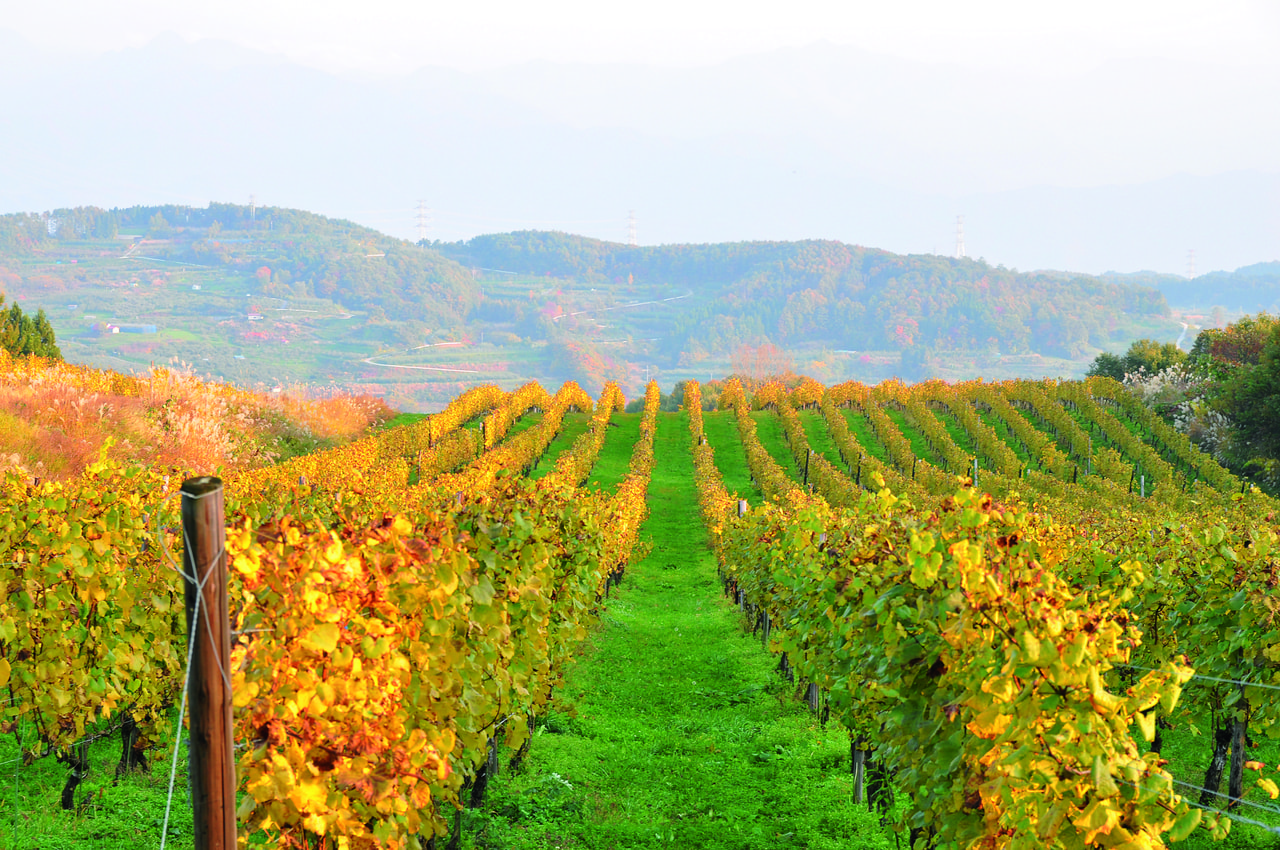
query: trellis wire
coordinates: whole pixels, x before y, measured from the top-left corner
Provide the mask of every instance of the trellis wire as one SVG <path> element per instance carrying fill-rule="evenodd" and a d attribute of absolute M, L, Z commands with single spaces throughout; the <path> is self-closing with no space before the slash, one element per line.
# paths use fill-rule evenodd
<path fill-rule="evenodd" d="M 1280 818 L 1280 808 L 1273 807 L 1267 805 L 1246 800 L 1243 797 L 1239 798 L 1232 798 L 1219 792 L 1213 792 L 1218 796 L 1224 796 L 1233 802 L 1261 810 L 1274 815 Z M 1201 786 L 1174 778 L 1172 780 L 1175 784 L 1202 792 L 1206 789 Z M 1276 831 L 1280 831 L 1280 827 L 1276 827 Z"/>
<path fill-rule="evenodd" d="M 1191 679 L 1201 679 L 1223 684 L 1233 684 L 1241 686 L 1269 690 L 1280 691 L 1280 686 L 1257 682 L 1217 677 L 1200 674 L 1192 674 Z M 1121 667 L 1157 673 L 1168 673 L 1168 671 L 1128 663 L 1113 665 L 1117 668 Z"/>
<path fill-rule="evenodd" d="M 1220 810 L 1202 805 L 1184 796 L 1183 801 L 1195 808 L 1217 815 L 1223 815 L 1231 820 L 1257 827 L 1273 834 L 1280 835 L 1280 827 L 1268 824 L 1238 815 L 1228 814 Z M 1142 790 L 1137 784 L 1120 778 L 1120 782 L 1138 790 Z"/>

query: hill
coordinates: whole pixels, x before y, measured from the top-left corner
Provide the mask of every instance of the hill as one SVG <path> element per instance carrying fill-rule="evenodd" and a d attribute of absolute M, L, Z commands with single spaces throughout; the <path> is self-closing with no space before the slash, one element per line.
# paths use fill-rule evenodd
<path fill-rule="evenodd" d="M 68 360 L 105 368 L 138 369 L 177 358 L 204 376 L 248 385 L 335 384 L 388 396 L 400 407 L 418 407 L 461 390 L 456 373 L 440 388 L 423 388 L 423 380 L 404 381 L 393 371 L 363 362 L 383 351 L 459 339 L 481 293 L 467 271 L 436 253 L 358 225 L 292 209 L 211 203 L 205 208 L 165 205 L 110 209 L 82 207 L 0 216 L 0 288 L 31 312 L 45 308 Z"/>
<path fill-rule="evenodd" d="M 1280 261 L 1251 264 L 1232 271 L 1213 271 L 1194 277 L 1146 272 L 1128 274 L 1106 273 L 1104 279 L 1141 285 L 1158 289 L 1174 309 L 1208 312 L 1216 307 L 1231 313 L 1280 312 Z"/>
<path fill-rule="evenodd" d="M 213 203 L 204 208 L 178 206 L 82 207 L 0 216 L 0 289 L 30 314 L 44 308 L 68 361 L 127 371 L 177 359 L 206 377 L 247 385 L 332 384 L 385 396 L 397 408 L 435 410 L 465 387 L 489 381 L 511 390 L 528 380 L 577 381 L 594 392 L 612 379 L 634 394 L 650 377 L 669 382 L 736 371 L 744 352 L 775 344 L 797 368 L 827 380 L 938 377 L 1081 375 L 1099 349 L 1120 350 L 1137 337 L 1175 338 L 1179 331 L 1158 291 L 1128 282 L 1057 273 L 1024 273 L 974 260 L 894 253 L 829 241 L 756 242 L 636 247 L 553 232 L 521 232 L 477 237 L 467 242 L 415 244 L 348 222 L 293 209 Z"/>
<path fill-rule="evenodd" d="M 976 260 L 926 255 L 903 255 L 830 241 L 760 242 L 635 247 L 561 233 L 519 232 L 435 245 L 444 255 L 473 266 L 515 274 L 553 276 L 611 294 L 620 287 L 655 286 L 667 304 L 687 296 L 688 300 L 654 315 L 652 324 L 638 330 L 663 335 L 656 353 L 668 368 L 714 361 L 741 346 L 770 341 L 786 349 L 820 353 L 825 361 L 834 353 L 861 353 L 868 366 L 876 353 L 889 354 L 895 373 L 917 378 L 982 357 L 987 368 L 1010 356 L 1077 360 L 1089 352 L 1162 327 L 1170 312 L 1163 296 L 1150 288 L 1081 275 L 1019 272 Z M 601 296 L 591 318 L 576 323 L 585 334 L 605 308 L 620 309 Z M 556 318 L 584 309 L 583 305 L 551 305 Z"/>

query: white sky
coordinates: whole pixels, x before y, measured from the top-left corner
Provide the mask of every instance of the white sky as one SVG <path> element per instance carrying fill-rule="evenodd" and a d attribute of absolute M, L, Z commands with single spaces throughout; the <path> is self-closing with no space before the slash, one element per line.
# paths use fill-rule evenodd
<path fill-rule="evenodd" d="M 641 0 L 627 4 L 611 0 L 419 0 L 199 0 L 62 0 L 56 3 L 7 3 L 2 25 L 45 47 L 81 54 L 141 45 L 167 31 L 189 39 L 222 39 L 330 70 L 400 72 L 430 64 L 472 69 L 542 59 L 563 62 L 625 62 L 668 65 L 706 65 L 737 55 L 826 40 L 908 58 L 1034 69 L 1046 73 L 1073 71 L 1108 59 L 1156 56 L 1280 68 L 1280 3 L 1275 0 L 994 0 L 826 0 Z"/>

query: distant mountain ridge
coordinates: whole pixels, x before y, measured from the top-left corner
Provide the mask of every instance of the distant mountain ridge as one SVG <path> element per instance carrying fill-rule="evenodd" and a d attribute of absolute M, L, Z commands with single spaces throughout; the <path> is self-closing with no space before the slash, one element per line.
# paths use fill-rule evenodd
<path fill-rule="evenodd" d="M 1147 271 L 1128 274 L 1106 273 L 1102 278 L 1157 288 L 1175 309 L 1207 311 L 1217 306 L 1234 312 L 1249 313 L 1263 312 L 1280 313 L 1280 260 L 1253 264 L 1230 271 L 1213 271 L 1191 278 Z"/>
<path fill-rule="evenodd" d="M 1012 354 L 1038 353 L 1071 358 L 1110 344 L 1132 332 L 1131 319 L 1163 318 L 1170 312 L 1164 298 L 1153 289 L 1086 276 L 1021 273 L 975 260 L 925 255 L 906 256 L 830 241 L 724 243 L 709 245 L 630 246 L 556 232 L 519 232 L 482 236 L 463 242 L 433 245 L 460 263 L 527 274 L 567 277 L 601 285 L 618 285 L 633 279 L 699 295 L 691 309 L 673 317 L 664 353 L 674 362 L 689 361 L 767 340 L 784 347 L 819 343 L 843 350 L 900 350 L 905 358 L 922 358 L 932 351 L 1000 351 Z"/>

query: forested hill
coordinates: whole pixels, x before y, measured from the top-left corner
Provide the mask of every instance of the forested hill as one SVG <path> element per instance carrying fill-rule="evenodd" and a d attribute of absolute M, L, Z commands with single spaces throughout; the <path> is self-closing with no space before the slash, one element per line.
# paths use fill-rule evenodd
<path fill-rule="evenodd" d="M 1146 272 L 1127 274 L 1109 273 L 1103 277 L 1109 280 L 1157 288 L 1175 308 L 1189 310 L 1209 310 L 1215 307 L 1245 313 L 1265 311 L 1274 313 L 1280 311 L 1280 260 L 1254 264 L 1231 271 L 1213 271 L 1194 277 Z"/>
<path fill-rule="evenodd" d="M 0 257 L 55 253 L 58 247 L 128 235 L 139 240 L 138 253 L 172 263 L 236 270 L 256 275 L 256 291 L 268 296 L 325 298 L 349 308 L 377 316 L 410 314 L 416 319 L 439 326 L 461 324 L 480 298 L 468 272 L 435 252 L 352 223 L 293 209 L 212 203 L 206 208 L 171 205 L 105 209 L 84 206 L 45 213 L 0 215 Z"/>
<path fill-rule="evenodd" d="M 1094 277 L 1043 273 L 1023 273 L 973 260 L 927 255 L 906 256 L 831 241 L 761 242 L 635 247 L 558 233 L 515 232 L 432 246 L 465 265 L 526 274 L 550 275 L 606 287 L 635 282 L 694 293 L 694 307 L 674 315 L 665 349 L 691 359 L 767 339 L 784 347 L 820 342 L 836 349 L 902 350 L 905 364 L 942 351 L 999 351 L 1009 354 L 1037 353 L 1071 359 L 1134 334 L 1135 322 L 1169 315 L 1164 296 L 1148 287 Z"/>
<path fill-rule="evenodd" d="M 274 386 L 284 382 L 359 384 L 408 406 L 430 409 L 456 394 L 463 383 L 491 379 L 510 389 L 528 380 L 575 380 L 594 391 L 611 379 L 635 393 L 655 373 L 668 381 L 733 372 L 756 350 L 781 350 L 780 364 L 827 380 L 942 377 L 947 379 L 1082 374 L 1100 350 L 1121 351 L 1139 337 L 1172 341 L 1181 331 L 1159 291 L 1129 282 L 1055 273 L 1023 273 L 973 260 L 926 255 L 906 256 L 829 241 L 759 242 L 633 247 L 559 233 L 525 232 L 476 237 L 468 242 L 418 245 L 348 222 L 293 209 L 213 203 L 204 208 L 180 206 L 85 207 L 0 216 L 0 290 L 32 316 L 44 309 L 68 361 L 120 369 L 176 358 L 213 378 Z"/>

